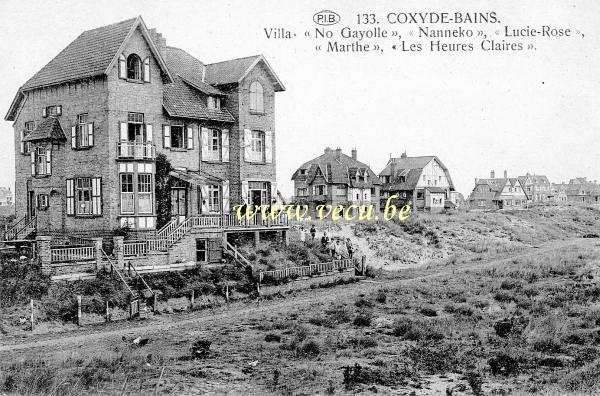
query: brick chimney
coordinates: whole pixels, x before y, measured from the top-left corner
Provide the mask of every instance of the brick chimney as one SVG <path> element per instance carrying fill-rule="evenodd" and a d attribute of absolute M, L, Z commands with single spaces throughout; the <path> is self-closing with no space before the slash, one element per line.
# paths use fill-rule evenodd
<path fill-rule="evenodd" d="M 161 55 L 161 56 L 166 62 L 166 40 L 162 35 L 161 33 L 157 32 L 156 28 L 152 28 L 148 30 L 148 31 L 153 42 Z"/>
<path fill-rule="evenodd" d="M 336 159 L 340 159 L 341 157 L 342 152 L 341 147 L 340 149 L 339 147 L 335 149 L 335 155 Z"/>
<path fill-rule="evenodd" d="M 357 160 L 357 149 L 355 148 L 354 147 L 351 151 L 351 155 L 354 160 Z"/>
<path fill-rule="evenodd" d="M 507 170 L 504 170 L 504 177 L 506 180 L 507 176 Z"/>
<path fill-rule="evenodd" d="M 490 173 L 490 178 L 493 178 L 491 179 L 495 178 L 495 172 L 493 169 Z"/>
<path fill-rule="evenodd" d="M 325 154 L 327 154 L 331 152 L 332 151 L 330 147 L 326 147 L 324 151 Z"/>

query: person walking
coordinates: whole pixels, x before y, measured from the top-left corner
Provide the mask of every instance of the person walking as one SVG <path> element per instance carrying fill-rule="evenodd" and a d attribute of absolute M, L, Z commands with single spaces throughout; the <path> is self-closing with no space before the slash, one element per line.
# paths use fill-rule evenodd
<path fill-rule="evenodd" d="M 314 225 L 315 224 L 312 224 L 310 229 L 310 233 L 312 237 L 313 242 L 314 241 L 316 236 L 316 229 Z"/>
<path fill-rule="evenodd" d="M 321 244 L 323 248 L 327 248 L 329 240 L 329 239 L 326 232 L 324 232 L 322 237 L 321 240 Z"/>
<path fill-rule="evenodd" d="M 353 253 L 354 249 L 352 244 L 350 238 L 347 238 L 346 245 L 348 253 L 348 256 L 351 260 L 353 257 Z"/>

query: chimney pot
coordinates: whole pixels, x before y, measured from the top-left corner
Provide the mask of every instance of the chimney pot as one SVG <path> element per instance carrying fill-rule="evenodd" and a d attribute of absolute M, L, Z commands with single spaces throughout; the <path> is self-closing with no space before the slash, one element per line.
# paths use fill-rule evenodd
<path fill-rule="evenodd" d="M 493 169 L 490 173 L 490 178 L 493 178 L 491 179 L 495 178 L 495 172 Z"/>
<path fill-rule="evenodd" d="M 354 160 L 357 160 L 357 149 L 355 148 L 353 148 L 351 152 L 351 155 Z"/>
<path fill-rule="evenodd" d="M 330 147 L 326 147 L 324 151 L 325 153 L 326 154 L 331 152 L 331 148 Z"/>
<path fill-rule="evenodd" d="M 341 148 L 337 147 L 335 151 L 336 157 L 337 158 L 339 159 L 341 156 L 341 152 L 342 152 Z"/>
<path fill-rule="evenodd" d="M 506 180 L 507 176 L 507 170 L 504 170 L 504 177 Z"/>

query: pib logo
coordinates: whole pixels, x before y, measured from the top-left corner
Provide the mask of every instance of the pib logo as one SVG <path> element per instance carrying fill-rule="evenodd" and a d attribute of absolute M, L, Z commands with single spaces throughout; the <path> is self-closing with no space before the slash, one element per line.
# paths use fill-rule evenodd
<path fill-rule="evenodd" d="M 313 21 L 317 24 L 323 26 L 328 26 L 336 24 L 341 21 L 340 15 L 335 12 L 328 10 L 325 10 L 318 12 L 313 15 Z"/>

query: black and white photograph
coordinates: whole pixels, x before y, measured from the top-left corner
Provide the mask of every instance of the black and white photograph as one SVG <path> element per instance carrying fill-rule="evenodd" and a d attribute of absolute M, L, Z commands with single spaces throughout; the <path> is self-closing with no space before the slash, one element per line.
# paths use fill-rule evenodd
<path fill-rule="evenodd" d="M 0 395 L 295 395 L 600 395 L 600 3 L 593 0 L 368 0 L 247 1 L 157 0 L 0 0 L 0 111 L 0 391 Z"/>

